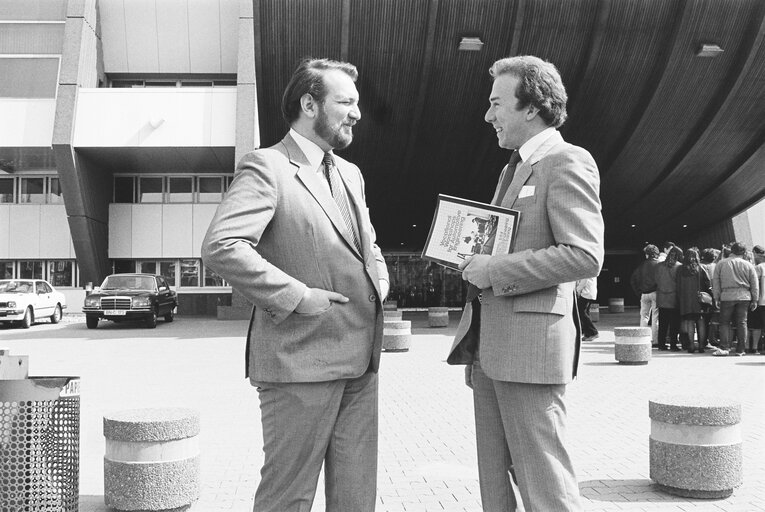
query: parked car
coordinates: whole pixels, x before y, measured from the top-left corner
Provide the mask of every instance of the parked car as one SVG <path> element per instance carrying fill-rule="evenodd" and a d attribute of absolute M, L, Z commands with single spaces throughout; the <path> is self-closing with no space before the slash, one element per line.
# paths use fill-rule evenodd
<path fill-rule="evenodd" d="M 58 323 L 61 319 L 66 308 L 66 298 L 63 293 L 57 291 L 47 281 L 38 279 L 5 279 L 0 281 L 0 323 L 11 322 L 24 328 L 28 328 L 35 322 L 43 318 L 50 318 L 51 323 Z"/>
<path fill-rule="evenodd" d="M 158 317 L 162 316 L 166 322 L 172 322 L 177 304 L 177 293 L 172 290 L 164 277 L 159 275 L 145 274 L 113 274 L 106 277 L 100 287 L 94 289 L 84 300 L 83 312 L 86 316 L 86 324 L 89 329 L 95 329 L 100 319 L 106 319 L 118 322 L 129 320 L 142 320 L 147 327 L 152 328 L 156 327 Z"/>

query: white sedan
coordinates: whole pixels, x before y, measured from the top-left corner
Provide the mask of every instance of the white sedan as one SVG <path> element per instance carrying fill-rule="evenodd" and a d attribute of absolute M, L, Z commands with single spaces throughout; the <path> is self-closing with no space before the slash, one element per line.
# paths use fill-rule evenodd
<path fill-rule="evenodd" d="M 47 317 L 54 324 L 60 321 L 67 306 L 64 294 L 55 290 L 47 281 L 38 279 L 6 279 L 0 281 L 0 323 L 11 322 L 25 328 L 29 328 L 34 322 Z"/>

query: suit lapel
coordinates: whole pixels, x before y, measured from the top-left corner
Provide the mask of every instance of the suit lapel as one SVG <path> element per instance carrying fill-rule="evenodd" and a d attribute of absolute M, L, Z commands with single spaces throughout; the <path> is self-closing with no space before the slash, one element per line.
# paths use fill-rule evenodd
<path fill-rule="evenodd" d="M 517 166 L 515 174 L 502 203 L 505 205 L 512 205 L 518 197 L 522 188 L 532 174 L 534 165 L 540 160 L 555 146 L 563 141 L 562 136 L 556 130 L 548 139 L 543 142 L 531 156 L 531 157 Z"/>
<path fill-rule="evenodd" d="M 302 151 L 292 137 L 288 134 L 282 141 L 291 164 L 297 168 L 296 174 L 299 179 L 319 204 L 338 232 L 353 252 L 358 253 L 342 218 L 337 206 L 326 185 L 321 181 L 322 179 L 316 171 L 310 164 Z M 341 172 L 340 174 L 343 181 L 347 181 Z M 350 203 L 355 203 L 355 198 Z"/>

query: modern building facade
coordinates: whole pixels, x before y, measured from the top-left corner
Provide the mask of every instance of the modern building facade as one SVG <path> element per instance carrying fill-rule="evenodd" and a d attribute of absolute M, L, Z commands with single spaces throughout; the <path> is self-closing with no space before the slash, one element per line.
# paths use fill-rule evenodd
<path fill-rule="evenodd" d="M 180 314 L 215 314 L 219 305 L 231 305 L 232 289 L 200 261 L 200 244 L 215 208 L 231 182 L 238 157 L 260 144 L 255 70 L 267 75 L 268 64 L 255 58 L 263 53 L 256 32 L 263 22 L 256 3 L 248 0 L 0 0 L 0 277 L 43 277 L 70 295 L 71 310 L 77 310 L 86 286 L 97 284 L 110 272 L 138 272 L 162 273 L 180 293 Z M 460 305 L 462 294 L 459 277 L 418 261 L 416 248 L 382 243 L 394 271 L 393 291 L 403 306 Z M 731 237 L 761 243 L 765 206 L 762 202 L 743 214 L 747 222 L 730 220 L 709 239 Z M 616 295 L 635 254 L 615 251 L 611 273 L 600 289 Z M 384 222 L 385 212 L 375 211 L 375 222 Z"/>

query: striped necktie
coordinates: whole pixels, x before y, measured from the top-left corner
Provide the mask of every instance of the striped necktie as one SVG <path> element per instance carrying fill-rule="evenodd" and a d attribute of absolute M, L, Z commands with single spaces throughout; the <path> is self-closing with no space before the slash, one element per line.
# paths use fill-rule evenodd
<path fill-rule="evenodd" d="M 342 218 L 357 250 L 361 253 L 361 246 L 356 229 L 351 216 L 350 208 L 344 185 L 339 177 L 334 163 L 333 156 L 329 153 L 325 153 L 323 158 L 324 172 L 330 187 L 331 194 L 337 205 Z"/>

